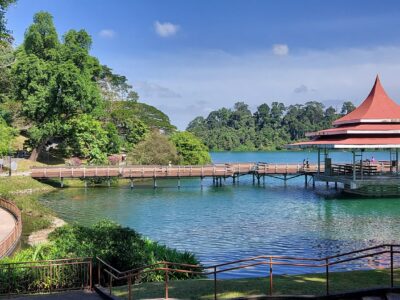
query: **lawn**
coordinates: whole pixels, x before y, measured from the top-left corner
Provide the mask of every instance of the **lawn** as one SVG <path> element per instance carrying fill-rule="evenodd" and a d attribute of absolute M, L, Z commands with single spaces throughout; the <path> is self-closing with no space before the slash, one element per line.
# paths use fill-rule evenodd
<path fill-rule="evenodd" d="M 390 272 L 387 270 L 370 270 L 366 271 L 361 271 L 339 272 L 330 273 L 330 294 L 364 289 L 384 287 L 388 287 L 390 283 Z M 274 295 L 323 295 L 326 290 L 325 273 L 313 273 L 315 274 L 293 275 L 277 275 L 273 277 L 273 291 Z M 228 299 L 238 297 L 261 295 L 269 295 L 269 277 L 264 278 L 217 280 L 217 287 L 218 299 Z M 169 297 L 181 299 L 214 299 L 214 280 L 204 279 L 193 280 L 169 281 Z M 164 282 L 157 282 L 155 283 L 145 283 L 134 286 L 133 291 L 134 299 L 144 299 L 159 298 L 164 296 Z M 127 299 L 127 286 L 113 287 L 113 293 L 117 296 Z M 400 284 L 400 271 L 395 270 L 395 283 Z"/>

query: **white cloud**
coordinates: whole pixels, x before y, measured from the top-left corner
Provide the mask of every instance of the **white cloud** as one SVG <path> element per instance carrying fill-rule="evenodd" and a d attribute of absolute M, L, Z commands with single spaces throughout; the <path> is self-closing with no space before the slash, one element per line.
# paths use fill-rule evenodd
<path fill-rule="evenodd" d="M 156 33 L 160 36 L 164 38 L 168 37 L 173 36 L 177 33 L 179 29 L 179 25 L 173 24 L 169 22 L 159 23 L 161 22 L 157 21 L 155 22 L 154 23 L 154 28 Z"/>
<path fill-rule="evenodd" d="M 114 37 L 116 33 L 115 32 L 114 30 L 110 29 L 104 29 L 99 32 L 99 36 L 103 38 L 109 38 L 109 39 Z"/>
<path fill-rule="evenodd" d="M 272 51 L 274 55 L 281 56 L 285 56 L 289 54 L 289 49 L 288 45 L 284 44 L 274 44 L 272 48 Z"/>

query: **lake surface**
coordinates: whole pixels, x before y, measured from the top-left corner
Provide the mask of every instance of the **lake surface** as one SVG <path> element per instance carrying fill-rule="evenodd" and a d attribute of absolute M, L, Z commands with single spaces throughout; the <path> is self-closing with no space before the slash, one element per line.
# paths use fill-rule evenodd
<path fill-rule="evenodd" d="M 283 255 L 310 257 L 321 257 L 386 242 L 398 242 L 400 235 L 400 199 L 363 199 L 341 197 L 332 189 L 328 191 L 324 185 L 317 185 L 316 190 L 304 189 L 304 181 L 302 177 L 291 180 L 285 186 L 281 180 L 267 178 L 264 186 L 252 185 L 252 178 L 242 177 L 239 184 L 233 185 L 231 179 L 227 179 L 223 187 L 214 187 L 211 180 L 205 180 L 203 189 L 200 188 L 200 180 L 181 180 L 182 189 L 176 189 L 177 184 L 175 180 L 158 181 L 158 189 L 151 188 L 151 182 L 139 183 L 132 191 L 129 187 L 113 188 L 74 188 L 66 189 L 43 196 L 42 201 L 67 221 L 87 225 L 91 224 L 101 219 L 108 218 L 126 226 L 133 228 L 144 235 L 172 247 L 194 252 L 204 265 L 219 263 L 256 255 Z M 317 153 L 313 152 L 247 152 L 243 153 L 221 152 L 212 154 L 213 162 L 239 162 L 252 161 L 301 163 L 304 158 L 309 158 L 310 162 L 315 162 Z M 266 275 L 266 266 L 260 268 L 256 268 L 224 275 L 225 277 Z M 289 267 L 277 267 L 277 273 L 303 273 L 317 270 Z M 351 161 L 351 153 L 338 152 L 331 155 L 334 161 L 340 162 Z M 389 153 L 366 153 L 364 158 L 389 159 Z M 353 265 L 347 265 L 340 268 L 350 269 Z M 370 263 L 375 266 L 380 265 L 378 261 Z"/>

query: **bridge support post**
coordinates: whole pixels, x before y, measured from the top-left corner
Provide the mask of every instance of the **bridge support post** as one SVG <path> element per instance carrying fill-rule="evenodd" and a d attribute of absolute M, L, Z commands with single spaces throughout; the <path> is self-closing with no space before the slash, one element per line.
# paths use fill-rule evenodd
<path fill-rule="evenodd" d="M 87 180 L 85 178 L 84 183 L 85 188 L 87 188 L 88 184 L 87 186 Z"/>
<path fill-rule="evenodd" d="M 329 182 L 327 180 L 326 184 L 326 188 L 329 189 Z"/>
<path fill-rule="evenodd" d="M 233 186 L 235 184 L 236 180 L 235 175 L 232 176 L 233 182 Z"/>
<path fill-rule="evenodd" d="M 180 178 L 178 178 L 178 189 L 180 189 L 181 185 Z"/>
<path fill-rule="evenodd" d="M 287 174 L 284 174 L 284 184 L 286 187 L 287 181 Z"/>
<path fill-rule="evenodd" d="M 131 179 L 130 184 L 130 188 L 133 189 L 134 188 L 134 184 L 133 179 Z"/>
<path fill-rule="evenodd" d="M 112 186 L 111 185 L 111 182 L 109 177 L 107 181 L 108 187 Z"/>
<path fill-rule="evenodd" d="M 254 173 L 252 174 L 253 186 L 255 183 L 255 174 Z"/>
<path fill-rule="evenodd" d="M 157 188 L 157 182 L 155 177 L 153 177 L 153 187 L 154 189 Z"/>
<path fill-rule="evenodd" d="M 312 186 L 314 190 L 315 188 L 315 178 L 313 174 L 312 176 Z"/>
<path fill-rule="evenodd" d="M 308 175 L 306 174 L 304 175 L 305 179 L 305 186 L 307 189 L 308 185 Z"/>
<path fill-rule="evenodd" d="M 261 177 L 263 177 L 263 185 L 265 185 L 265 174 Z"/>
<path fill-rule="evenodd" d="M 60 185 L 62 189 L 64 186 L 63 178 L 60 178 Z"/>
<path fill-rule="evenodd" d="M 260 185 L 260 175 L 258 175 L 257 178 L 257 184 Z"/>
<path fill-rule="evenodd" d="M 201 184 L 200 182 L 201 186 L 201 189 L 203 189 L 203 177 L 201 177 L 201 182 L 200 180 Z"/>
<path fill-rule="evenodd" d="M 335 183 L 335 190 L 339 189 L 338 188 L 338 185 L 336 181 Z"/>

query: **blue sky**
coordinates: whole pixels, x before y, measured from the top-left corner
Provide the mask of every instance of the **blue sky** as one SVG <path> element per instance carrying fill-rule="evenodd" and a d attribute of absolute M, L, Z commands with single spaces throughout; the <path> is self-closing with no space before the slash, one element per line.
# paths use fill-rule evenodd
<path fill-rule="evenodd" d="M 43 10 L 52 14 L 60 36 L 69 29 L 85 29 L 93 36 L 92 54 L 119 73 L 126 75 L 140 95 L 140 101 L 154 105 L 163 110 L 180 129 L 184 129 L 189 121 L 199 114 L 205 116 L 212 110 L 224 106 L 231 107 L 235 101 L 246 101 L 253 110 L 263 102 L 281 101 L 286 104 L 301 103 L 311 100 L 317 100 L 338 108 L 344 100 L 351 100 L 359 104 L 367 95 L 378 72 L 390 97 L 400 101 L 400 1 L 342 1 L 282 0 L 278 1 L 256 0 L 171 1 L 163 0 L 110 1 L 96 0 L 18 0 L 17 4 L 12 6 L 7 15 L 9 28 L 13 31 L 17 45 L 22 42 L 25 30 L 31 24 L 34 13 Z"/>

